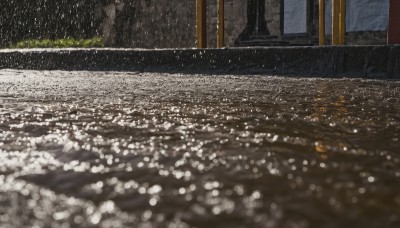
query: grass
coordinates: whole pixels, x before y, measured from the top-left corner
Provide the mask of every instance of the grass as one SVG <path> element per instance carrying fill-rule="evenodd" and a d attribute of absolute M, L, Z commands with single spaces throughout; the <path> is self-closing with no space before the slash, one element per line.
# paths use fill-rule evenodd
<path fill-rule="evenodd" d="M 69 38 L 53 40 L 46 39 L 38 40 L 37 39 L 27 40 L 21 41 L 15 44 L 11 45 L 11 48 L 100 48 L 104 47 L 104 43 L 102 38 L 97 36 L 90 39 L 77 39 Z"/>

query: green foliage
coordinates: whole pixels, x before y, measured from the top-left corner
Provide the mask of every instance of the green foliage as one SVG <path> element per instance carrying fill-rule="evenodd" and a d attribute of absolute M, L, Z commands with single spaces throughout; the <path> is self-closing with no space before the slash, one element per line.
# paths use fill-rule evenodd
<path fill-rule="evenodd" d="M 52 40 L 46 39 L 38 40 L 34 39 L 30 40 L 25 40 L 17 43 L 13 45 L 11 45 L 11 48 L 100 48 L 104 47 L 104 43 L 102 38 L 97 36 L 96 37 L 89 39 L 75 39 L 71 38 Z"/>
<path fill-rule="evenodd" d="M 5 47 L 22 40 L 35 39 L 62 39 L 68 37 L 89 39 L 100 34 L 100 26 L 105 16 L 105 12 L 101 11 L 101 5 L 109 0 L 0 0 L 0 47 Z"/>

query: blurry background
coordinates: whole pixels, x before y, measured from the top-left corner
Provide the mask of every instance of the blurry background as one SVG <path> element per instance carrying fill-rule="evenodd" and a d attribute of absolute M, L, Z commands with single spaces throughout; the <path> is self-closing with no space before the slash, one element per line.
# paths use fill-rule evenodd
<path fill-rule="evenodd" d="M 195 27 L 195 0 L 34 0 L 8 0 L 0 2 L 0 47 L 18 47 L 17 43 L 23 41 L 34 44 L 38 40 L 70 39 L 64 45 L 61 40 L 54 46 L 59 47 L 66 45 L 79 46 L 86 42 L 90 46 L 129 47 L 138 48 L 190 48 L 196 46 Z M 318 26 L 318 0 L 265 0 L 266 6 L 266 20 L 271 34 L 282 39 L 295 40 L 306 45 L 316 43 Z M 347 8 L 349 14 L 347 40 L 347 44 L 385 44 L 386 40 L 388 0 L 349 0 Z M 225 44 L 230 47 L 246 25 L 247 0 L 225 0 Z M 208 0 L 208 47 L 216 47 L 217 0 Z M 330 0 L 327 0 L 327 23 L 329 23 Z M 93 40 L 83 40 L 96 38 Z"/>

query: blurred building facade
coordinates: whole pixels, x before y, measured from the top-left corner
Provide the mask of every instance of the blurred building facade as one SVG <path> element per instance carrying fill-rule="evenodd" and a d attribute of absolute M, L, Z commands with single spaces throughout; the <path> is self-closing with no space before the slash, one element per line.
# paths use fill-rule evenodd
<path fill-rule="evenodd" d="M 196 0 L 170 0 L 166 1 L 154 0 L 125 0 L 110 4 L 117 6 L 114 11 L 116 16 L 114 20 L 105 19 L 105 23 L 102 31 L 108 45 L 112 46 L 116 45 L 121 46 L 145 48 L 190 48 L 196 46 L 196 21 Z M 227 46 L 232 46 L 235 40 L 245 27 L 246 23 L 247 4 L 247 0 L 225 0 L 225 42 Z M 266 16 L 268 27 L 273 35 L 280 35 L 280 0 L 266 0 L 266 7 L 267 9 Z M 208 41 L 209 47 L 216 47 L 217 19 L 217 0 L 208 0 L 207 14 L 208 28 Z M 128 10 L 131 20 L 127 21 L 117 15 L 126 15 Z M 114 15 L 110 11 L 107 15 Z M 113 7 L 107 6 L 109 10 Z M 119 29 L 119 33 L 115 32 Z M 126 37 L 121 39 L 121 36 Z"/>
<path fill-rule="evenodd" d="M 116 29 L 103 29 L 103 34 L 106 39 L 106 43 L 111 46 L 119 46 L 145 48 L 190 48 L 196 46 L 195 27 L 195 0 L 188 1 L 176 0 L 161 1 L 157 0 L 121 0 L 114 3 L 116 15 L 113 23 L 109 22 L 108 26 Z M 304 45 L 317 43 L 318 29 L 318 0 L 265 0 L 267 26 L 272 35 Z M 352 0 L 347 2 L 348 20 L 347 44 L 386 44 L 386 31 L 388 0 Z M 233 46 L 235 40 L 246 25 L 247 0 L 225 0 L 225 46 Z M 208 36 L 208 47 L 216 47 L 217 19 L 217 0 L 207 0 Z M 327 42 L 330 41 L 330 0 L 326 0 L 327 22 Z M 305 30 L 300 34 L 293 34 L 287 33 L 291 19 L 293 28 L 302 27 L 301 23 L 305 23 Z"/>
<path fill-rule="evenodd" d="M 11 43 L 25 39 L 35 39 L 48 38 L 52 39 L 69 37 L 78 38 L 88 38 L 98 35 L 103 36 L 106 46 L 115 47 L 150 48 L 191 48 L 196 47 L 196 10 L 196 0 L 39 0 L 35 1 L 25 0 L 20 0 L 15 2 L 3 1 L 0 5 L 0 47 L 5 47 Z M 267 26 L 271 35 L 307 45 L 316 43 L 318 31 L 318 0 L 265 0 Z M 386 30 L 382 24 L 388 7 L 388 0 L 349 0 L 348 11 L 365 12 L 355 16 L 354 20 L 349 22 L 352 28 L 357 28 L 358 21 L 368 25 L 370 21 L 375 23 L 378 18 L 380 21 L 380 29 L 354 29 L 347 32 L 347 44 L 386 44 Z M 225 46 L 233 46 L 234 41 L 246 26 L 247 0 L 225 0 Z M 217 0 L 207 0 L 208 34 L 208 47 L 216 47 L 217 19 Z M 290 34 L 290 25 L 293 30 L 302 28 L 301 34 Z M 327 15 L 329 15 L 329 4 L 331 0 L 327 0 Z M 329 29 L 329 19 L 326 25 Z M 368 18 L 363 14 L 370 14 Z M 329 42 L 329 33 L 326 40 Z"/>

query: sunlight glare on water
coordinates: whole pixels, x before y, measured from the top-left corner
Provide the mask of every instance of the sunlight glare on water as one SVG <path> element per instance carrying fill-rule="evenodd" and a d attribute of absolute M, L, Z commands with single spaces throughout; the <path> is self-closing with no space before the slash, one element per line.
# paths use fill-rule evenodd
<path fill-rule="evenodd" d="M 400 224 L 400 169 L 399 141 L 400 135 L 400 85 L 398 81 L 307 79 L 295 79 L 266 76 L 229 76 L 102 72 L 22 71 L 0 70 L 0 223 L 22 227 L 31 224 L 42 226 L 69 224 L 73 226 L 123 226 L 232 227 L 336 227 L 352 225 L 352 227 L 395 227 Z"/>

